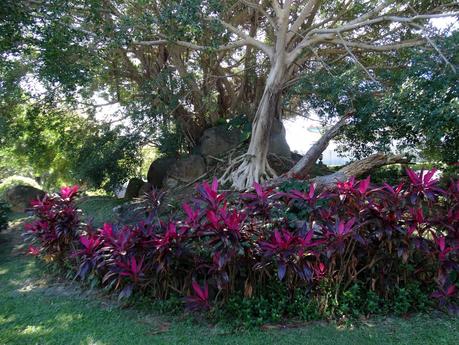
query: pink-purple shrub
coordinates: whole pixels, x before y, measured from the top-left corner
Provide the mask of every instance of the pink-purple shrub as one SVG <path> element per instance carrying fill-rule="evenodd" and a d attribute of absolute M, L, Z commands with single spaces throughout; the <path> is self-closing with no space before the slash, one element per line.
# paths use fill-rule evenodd
<path fill-rule="evenodd" d="M 74 204 L 74 199 L 78 191 L 78 186 L 62 188 L 59 193 L 44 196 L 43 199 L 34 200 L 31 204 L 34 213 L 37 219 L 34 221 L 25 225 L 25 238 L 32 243 L 29 248 L 29 253 L 35 255 L 42 253 L 48 258 L 55 260 L 61 263 L 67 260 L 72 250 L 74 250 L 81 226 L 79 211 Z"/>
<path fill-rule="evenodd" d="M 150 196 L 152 206 L 150 214 L 145 221 L 133 226 L 105 224 L 102 229 L 81 226 L 72 200 L 77 190 L 62 190 L 59 195 L 47 196 L 33 204 L 38 220 L 26 226 L 26 231 L 41 254 L 60 258 L 73 264 L 79 277 L 84 280 L 90 275 L 98 277 L 103 286 L 120 292 L 120 297 L 128 297 L 135 290 L 163 299 L 177 293 L 185 297 L 190 310 L 209 309 L 213 303 L 223 303 L 232 296 L 241 292 L 247 298 L 261 294 L 269 283 L 279 279 L 292 297 L 299 288 L 309 291 L 310 295 L 326 304 L 338 300 L 341 294 L 356 283 L 384 298 L 391 299 L 395 289 L 417 281 L 428 290 L 432 285 L 437 287 L 430 297 L 438 299 L 441 306 L 453 307 L 457 302 L 459 235 L 459 181 L 453 181 L 447 190 L 439 189 L 433 177 L 434 171 L 419 174 L 407 169 L 408 180 L 394 187 L 386 184 L 379 186 L 372 185 L 369 178 L 358 181 L 354 179 L 338 183 L 334 190 L 318 193 L 312 184 L 302 191 L 289 189 L 283 192 L 264 188 L 256 183 L 252 192 L 227 194 L 219 193 L 217 180 L 199 185 L 195 199 L 183 205 L 183 211 L 174 219 L 160 219 L 156 209 L 160 203 L 161 193 L 153 192 Z"/>

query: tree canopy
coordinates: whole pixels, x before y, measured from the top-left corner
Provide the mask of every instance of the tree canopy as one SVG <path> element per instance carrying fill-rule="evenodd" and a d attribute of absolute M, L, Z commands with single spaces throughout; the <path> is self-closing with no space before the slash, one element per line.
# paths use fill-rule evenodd
<path fill-rule="evenodd" d="M 120 0 L 8 0 L 1 4 L 0 42 L 3 108 L 11 106 L 24 89 L 24 80 L 36 80 L 44 89 L 39 93 L 26 92 L 28 96 L 43 103 L 76 108 L 89 114 L 95 114 L 99 100 L 122 107 L 119 116 L 108 119 L 108 126 L 124 125 L 120 131 L 133 148 L 147 143 L 157 145 L 163 153 L 173 154 L 190 152 L 196 145 L 203 130 L 221 121 L 243 115 L 252 123 L 252 135 L 247 153 L 238 159 L 226 178 L 237 189 L 276 175 L 267 162 L 267 144 L 272 123 L 292 114 L 306 114 L 314 108 L 325 124 L 335 122 L 347 114 L 353 115 L 330 135 L 328 140 L 339 134 L 344 148 L 358 158 L 373 152 L 394 150 L 393 142 L 400 148 L 420 149 L 429 157 L 442 160 L 455 160 L 446 153 L 457 146 L 457 33 L 450 36 L 432 27 L 430 19 L 458 16 L 458 6 L 450 1 L 396 0 L 342 1 L 326 0 L 224 0 L 170 0 L 166 1 Z M 316 150 L 309 159 L 315 161 L 320 150 Z"/>
<path fill-rule="evenodd" d="M 76 183 L 93 188 L 103 188 L 110 192 L 118 185 L 137 173 L 138 167 L 142 160 L 139 150 L 137 139 L 123 133 L 120 127 L 111 128 L 71 112 L 54 108 L 48 109 L 37 104 L 26 104 L 9 110 L 15 115 L 9 118 L 1 129 L 2 143 L 0 150 L 1 163 L 0 172 L 2 178 L 12 174 L 20 174 L 33 177 L 39 180 L 41 184 L 48 188 L 65 184 Z"/>

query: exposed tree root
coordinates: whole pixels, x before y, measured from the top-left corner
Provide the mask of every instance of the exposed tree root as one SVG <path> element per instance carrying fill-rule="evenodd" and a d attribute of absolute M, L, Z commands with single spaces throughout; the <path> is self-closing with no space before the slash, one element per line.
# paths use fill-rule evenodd
<path fill-rule="evenodd" d="M 244 190 L 252 187 L 254 182 L 261 183 L 265 182 L 270 179 L 277 177 L 276 172 L 272 169 L 267 160 L 264 162 L 257 162 L 255 155 L 244 154 L 231 161 L 230 159 L 230 164 L 220 179 L 221 184 L 231 182 L 233 188 L 237 190 Z"/>

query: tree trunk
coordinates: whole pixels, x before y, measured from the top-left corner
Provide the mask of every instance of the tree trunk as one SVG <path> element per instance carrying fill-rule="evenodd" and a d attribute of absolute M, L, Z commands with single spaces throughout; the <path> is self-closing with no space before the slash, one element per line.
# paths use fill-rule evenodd
<path fill-rule="evenodd" d="M 315 164 L 315 163 L 328 146 L 330 141 L 339 134 L 340 129 L 346 124 L 346 120 L 353 114 L 350 112 L 348 112 L 334 125 L 324 133 L 321 137 L 306 153 L 295 165 L 287 174 L 288 177 L 306 178 Z"/>
<path fill-rule="evenodd" d="M 353 162 L 345 166 L 336 172 L 326 176 L 318 176 L 311 180 L 311 182 L 316 184 L 317 189 L 329 189 L 334 187 L 337 182 L 348 180 L 352 176 L 358 177 L 362 175 L 367 174 L 374 169 L 381 167 L 381 166 L 399 163 L 407 163 L 411 160 L 407 157 L 402 155 L 387 155 L 380 153 L 376 153 L 364 159 Z"/>
<path fill-rule="evenodd" d="M 368 173 L 375 169 L 385 165 L 401 163 L 409 163 L 410 159 L 402 155 L 387 155 L 380 153 L 376 153 L 364 159 L 353 162 L 345 166 L 336 172 L 332 174 L 324 176 L 318 176 L 308 181 L 315 184 L 317 190 L 327 190 L 334 189 L 337 182 L 346 181 L 352 176 L 357 177 Z M 286 175 L 272 180 L 267 183 L 267 186 L 271 187 L 275 187 L 289 180 L 288 173 Z"/>
<path fill-rule="evenodd" d="M 282 91 L 282 87 L 286 68 L 283 55 L 274 59 L 274 63 L 267 79 L 263 95 L 257 109 L 252 127 L 252 134 L 248 150 L 240 166 L 232 173 L 230 178 L 235 189 L 240 190 L 252 187 L 254 182 L 262 182 L 271 177 L 276 175 L 269 165 L 267 159 L 272 122 L 276 115 Z"/>

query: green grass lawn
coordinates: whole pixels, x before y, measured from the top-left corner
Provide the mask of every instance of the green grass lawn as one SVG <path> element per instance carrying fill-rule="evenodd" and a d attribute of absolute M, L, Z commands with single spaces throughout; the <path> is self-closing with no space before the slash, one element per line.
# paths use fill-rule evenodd
<path fill-rule="evenodd" d="M 454 318 L 420 315 L 407 319 L 392 318 L 374 320 L 351 327 L 341 328 L 331 324 L 317 323 L 294 329 L 258 330 L 243 332 L 232 332 L 222 327 L 214 327 L 186 318 L 162 316 L 130 308 L 122 308 L 115 303 L 95 294 L 85 294 L 76 283 L 64 284 L 46 276 L 39 263 L 33 258 L 18 254 L 16 229 L 0 234 L 0 344 L 16 344 L 20 345 L 37 344 L 60 344 L 64 345 L 79 344 L 117 345 L 132 344 L 261 344 L 265 345 L 276 344 L 347 344 L 351 345 L 370 344 L 459 344 L 459 318 Z"/>
<path fill-rule="evenodd" d="M 114 219 L 113 208 L 122 204 L 126 202 L 126 200 L 108 196 L 90 196 L 83 198 L 77 202 L 77 206 L 82 210 L 84 215 L 89 215 L 93 222 L 94 226 L 101 226 L 105 222 L 109 222 L 113 223 L 115 221 Z"/>

